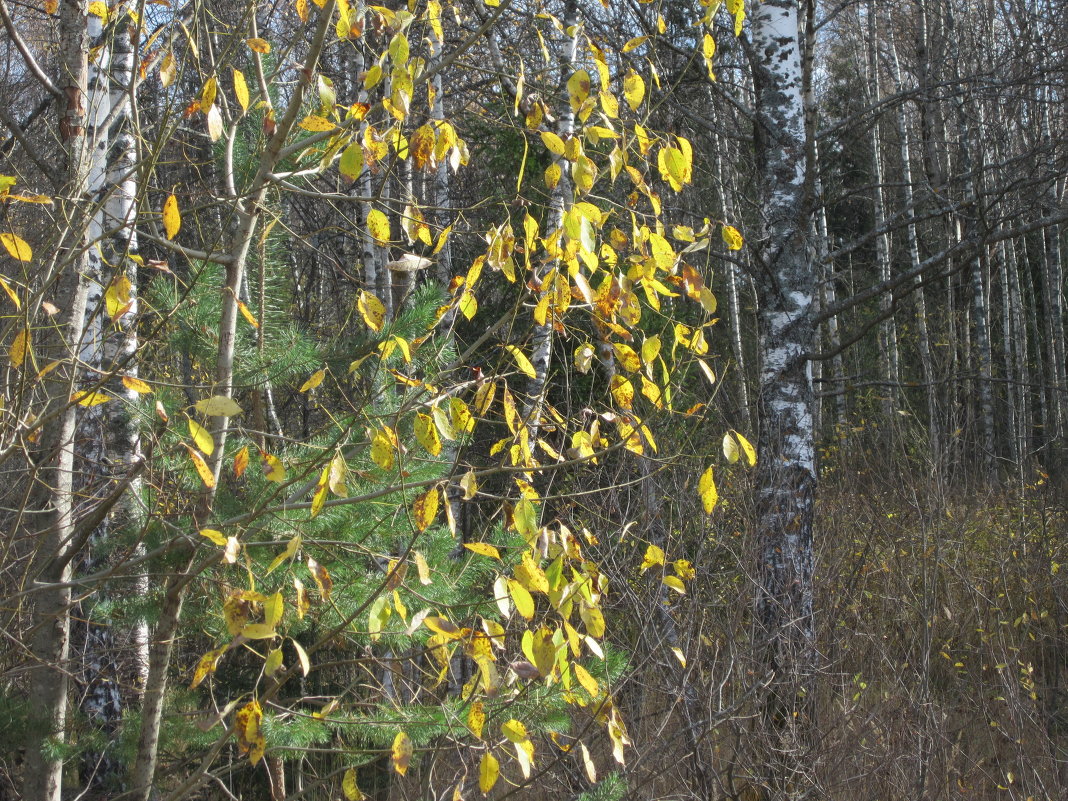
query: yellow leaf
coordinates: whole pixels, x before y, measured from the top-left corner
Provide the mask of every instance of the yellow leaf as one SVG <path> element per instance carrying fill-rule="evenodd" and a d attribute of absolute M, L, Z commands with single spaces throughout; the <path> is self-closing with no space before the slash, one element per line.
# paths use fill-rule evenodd
<path fill-rule="evenodd" d="M 742 435 L 736 431 L 731 431 L 733 436 L 738 442 L 745 456 L 749 466 L 754 466 L 757 461 L 757 454 L 753 445 Z"/>
<path fill-rule="evenodd" d="M 263 605 L 265 620 L 264 622 L 270 627 L 275 628 L 282 618 L 284 610 L 284 600 L 281 592 L 276 592 L 265 601 Z"/>
<path fill-rule="evenodd" d="M 463 500 L 471 500 L 477 494 L 478 488 L 478 482 L 473 470 L 469 470 L 459 481 L 459 485 L 464 491 Z"/>
<path fill-rule="evenodd" d="M 132 284 L 124 273 L 115 277 L 105 292 L 105 304 L 109 315 L 113 320 L 123 315 L 129 308 L 132 295 Z"/>
<path fill-rule="evenodd" d="M 183 443 L 198 475 L 206 487 L 211 488 L 215 486 L 215 480 L 212 472 L 203 458 L 195 449 Z"/>
<path fill-rule="evenodd" d="M 453 396 L 450 400 L 450 408 L 449 410 L 453 429 L 458 434 L 469 433 L 474 430 L 475 420 L 466 403 L 461 399 Z"/>
<path fill-rule="evenodd" d="M 307 653 L 301 644 L 295 639 L 289 640 L 297 654 L 303 675 L 307 676 L 310 672 L 311 667 L 309 658 Z M 299 601 L 297 605 L 298 616 L 303 617 L 303 612 Z M 303 590 L 302 585 L 298 590 Z M 294 583 L 298 582 L 295 578 Z"/>
<path fill-rule="evenodd" d="M 250 49 L 257 53 L 264 54 L 268 54 L 271 50 L 271 44 L 262 38 L 246 38 L 246 43 Z"/>
<path fill-rule="evenodd" d="M 559 156 L 563 156 L 565 152 L 565 145 L 562 139 L 555 133 L 548 131 L 542 131 L 540 135 L 544 145 L 552 154 Z"/>
<path fill-rule="evenodd" d="M 111 400 L 112 396 L 100 391 L 81 391 L 74 393 L 71 397 L 71 401 L 85 407 L 90 408 L 107 402 Z"/>
<path fill-rule="evenodd" d="M 698 487 L 700 497 L 705 510 L 707 514 L 711 514 L 717 504 L 718 498 L 718 492 L 715 485 L 713 477 L 713 468 L 710 466 L 701 476 Z"/>
<path fill-rule="evenodd" d="M 298 390 L 300 393 L 304 393 L 316 388 L 322 383 L 325 378 L 326 373 L 325 369 L 320 369 L 311 375 Z"/>
<path fill-rule="evenodd" d="M 425 626 L 432 631 L 441 636 L 442 640 L 455 640 L 461 638 L 463 634 L 460 628 L 454 623 L 446 618 L 435 616 L 425 616 L 422 621 Z"/>
<path fill-rule="evenodd" d="M 481 759 L 479 769 L 479 788 L 484 796 L 488 795 L 497 782 L 499 775 L 499 762 L 490 752 L 486 752 Z"/>
<path fill-rule="evenodd" d="M 344 457 L 340 452 L 335 454 L 328 467 L 327 474 L 327 484 L 331 492 L 339 497 L 347 497 L 348 490 L 347 485 L 348 471 L 348 467 Z"/>
<path fill-rule="evenodd" d="M 512 719 L 500 725 L 502 732 L 510 741 L 518 743 L 528 739 L 528 734 L 524 724 L 517 720 Z"/>
<path fill-rule="evenodd" d="M 464 547 L 476 554 L 500 560 L 500 555 L 498 549 L 492 545 L 482 542 L 464 543 Z"/>
<path fill-rule="evenodd" d="M 596 768 L 589 753 L 587 746 L 583 742 L 579 742 L 580 753 L 587 778 L 591 784 L 597 784 L 597 775 Z"/>
<path fill-rule="evenodd" d="M 745 5 L 744 0 L 726 0 L 727 11 L 734 16 L 734 33 L 736 37 L 740 35 L 745 15 Z"/>
<path fill-rule="evenodd" d="M 366 323 L 373 331 L 378 332 L 382 330 L 385 319 L 385 308 L 381 301 L 375 295 L 370 293 L 365 290 L 362 290 L 357 300 L 357 308 Z"/>
<path fill-rule="evenodd" d="M 235 719 L 235 726 L 240 751 L 244 754 L 247 753 L 250 763 L 254 765 L 263 757 L 266 744 L 262 732 L 262 709 L 257 701 L 252 701 L 239 710 Z"/>
<path fill-rule="evenodd" d="M 737 442 L 733 437 L 729 431 L 724 436 L 722 442 L 722 448 L 724 456 L 730 464 L 736 463 L 740 456 L 740 448 Z"/>
<path fill-rule="evenodd" d="M 246 445 L 234 455 L 234 473 L 235 477 L 240 478 L 244 473 L 247 468 L 249 461 L 249 447 Z"/>
<path fill-rule="evenodd" d="M 624 97 L 628 105 L 632 111 L 637 111 L 641 105 L 645 96 L 646 88 L 644 80 L 635 70 L 629 69 L 624 79 Z"/>
<path fill-rule="evenodd" d="M 217 82 L 215 77 L 211 75 L 204 84 L 200 96 L 200 105 L 201 109 L 210 109 L 214 104 L 217 93 Z"/>
<path fill-rule="evenodd" d="M 234 89 L 235 95 L 243 111 L 247 110 L 249 103 L 249 93 L 245 77 L 241 71 L 232 67 Z"/>
<path fill-rule="evenodd" d="M 333 130 L 337 127 L 335 123 L 319 115 L 310 115 L 301 120 L 298 127 L 311 132 L 320 132 Z"/>
<path fill-rule="evenodd" d="M 580 616 L 587 630 L 591 637 L 596 638 L 604 637 L 605 629 L 605 623 L 603 614 L 600 609 L 594 606 L 581 605 L 580 610 Z"/>
<path fill-rule="evenodd" d="M 324 469 L 322 474 L 311 503 L 310 515 L 313 519 L 320 513 L 327 498 L 329 490 L 328 484 L 329 466 Z"/>
<path fill-rule="evenodd" d="M 629 410 L 633 407 L 634 395 L 635 395 L 633 386 L 630 381 L 621 375 L 613 375 L 611 381 L 611 386 L 610 390 L 613 397 L 621 408 Z"/>
<path fill-rule="evenodd" d="M 176 236 L 180 229 L 181 225 L 181 216 L 175 195 L 171 193 L 166 200 L 163 207 L 162 215 L 165 232 L 167 239 L 172 240 Z"/>
<path fill-rule="evenodd" d="M 9 350 L 9 358 L 10 362 L 14 367 L 19 368 L 23 365 L 27 355 L 31 350 L 31 333 L 29 328 L 22 328 L 16 335 L 13 340 Z"/>
<path fill-rule="evenodd" d="M 412 506 L 412 515 L 413 521 L 418 531 L 424 531 L 436 518 L 439 502 L 437 487 L 433 487 L 415 499 Z"/>
<path fill-rule="evenodd" d="M 393 744 L 391 754 L 391 760 L 394 768 L 398 774 L 402 775 L 406 774 L 414 750 L 412 741 L 406 733 L 401 732 L 396 735 Z"/>
<path fill-rule="evenodd" d="M 371 446 L 371 458 L 378 466 L 387 471 L 392 469 L 394 462 L 394 447 L 391 439 L 384 431 L 377 431 L 373 438 Z"/>
<path fill-rule="evenodd" d="M 525 619 L 530 620 L 534 617 L 535 607 L 533 598 L 529 592 L 521 583 L 514 579 L 507 579 L 507 585 L 509 594 L 515 604 L 516 608 Z"/>
<path fill-rule="evenodd" d="M 281 460 L 275 455 L 261 451 L 260 454 L 264 464 L 263 466 L 266 479 L 272 482 L 279 483 L 284 482 L 286 475 L 286 470 Z"/>
<path fill-rule="evenodd" d="M 658 546 L 652 544 L 647 547 L 641 567 L 642 572 L 657 565 L 664 565 L 666 562 L 664 551 Z"/>
<path fill-rule="evenodd" d="M 354 181 L 359 177 L 363 169 L 363 162 L 364 158 L 362 145 L 357 142 L 353 142 L 343 151 L 340 159 L 338 165 L 339 172 L 347 178 Z"/>
<path fill-rule="evenodd" d="M 313 558 L 309 556 L 307 560 L 307 565 L 321 593 L 325 598 L 329 599 L 332 591 L 332 587 L 333 583 L 328 571 Z"/>
<path fill-rule="evenodd" d="M 172 52 L 168 52 L 161 61 L 160 70 L 160 77 L 163 88 L 169 87 L 175 80 L 177 73 L 177 65 Z M 53 3 L 57 0 L 49 0 Z"/>
<path fill-rule="evenodd" d="M 724 225 L 722 229 L 722 237 L 728 248 L 733 251 L 739 250 L 744 246 L 744 241 L 741 234 L 735 227 L 728 225 Z"/>
<path fill-rule="evenodd" d="M 190 689 L 194 689 L 202 683 L 206 677 L 215 672 L 219 660 L 227 649 L 226 645 L 203 654 L 196 667 L 193 680 L 190 685 Z"/>
<path fill-rule="evenodd" d="M 106 3 L 101 0 L 93 0 L 88 7 L 88 13 L 97 16 L 103 21 L 107 22 L 108 12 L 108 8 Z"/>
<path fill-rule="evenodd" d="M 686 593 L 685 584 L 677 576 L 671 575 L 665 575 L 662 580 L 664 584 L 679 593 L 685 595 Z"/>
<path fill-rule="evenodd" d="M 281 648 L 274 648 L 269 653 L 264 664 L 264 673 L 268 676 L 273 676 L 282 666 L 283 654 Z"/>
<path fill-rule="evenodd" d="M 277 633 L 272 626 L 262 623 L 251 623 L 243 627 L 240 634 L 248 639 L 271 639 L 277 636 Z"/>
<path fill-rule="evenodd" d="M 227 544 L 227 538 L 219 531 L 212 529 L 200 529 L 199 534 L 205 537 L 215 544 L 221 547 L 225 547 Z"/>
<path fill-rule="evenodd" d="M 277 555 L 268 568 L 266 573 L 269 574 L 285 561 L 291 558 L 295 555 L 301 544 L 301 539 L 300 535 L 296 535 L 289 540 L 286 547 L 283 552 Z"/>
<path fill-rule="evenodd" d="M 21 302 L 18 296 L 4 277 L 0 275 L 0 286 L 7 295 L 18 310 L 21 310 Z"/>
<path fill-rule="evenodd" d="M 218 395 L 203 399 L 194 404 L 194 408 L 200 413 L 210 417 L 229 417 L 241 414 L 242 410 L 236 402 L 226 396 Z"/>
<path fill-rule="evenodd" d="M 529 360 L 517 346 L 508 344 L 505 347 L 513 357 L 519 369 L 522 373 L 530 378 L 536 378 L 535 368 Z"/>
<path fill-rule="evenodd" d="M 122 381 L 123 385 L 128 389 L 139 394 L 151 394 L 153 390 L 150 385 L 137 377 L 129 376 L 123 376 Z"/>
<path fill-rule="evenodd" d="M 342 783 L 342 789 L 345 796 L 348 801 L 362 801 L 365 797 L 357 785 L 356 778 L 356 768 L 349 768 L 345 774 Z"/>
<path fill-rule="evenodd" d="M 372 237 L 379 246 L 384 246 L 388 245 L 391 239 L 391 231 L 389 219 L 385 213 L 378 209 L 372 209 L 368 212 L 366 222 L 368 230 Z"/>
<path fill-rule="evenodd" d="M 581 665 L 573 662 L 572 667 L 573 671 L 581 686 L 588 692 L 591 697 L 595 697 L 598 695 L 599 685 L 595 678 Z"/>
<path fill-rule="evenodd" d="M 652 382 L 644 374 L 640 375 L 641 383 L 641 391 L 644 396 L 658 408 L 662 408 L 662 394 L 659 386 Z"/>
<path fill-rule="evenodd" d="M 628 372 L 635 372 L 640 369 L 641 363 L 637 354 L 630 346 L 622 343 L 613 343 L 613 348 L 620 363 Z"/>
<path fill-rule="evenodd" d="M 422 413 L 417 413 L 414 424 L 415 436 L 419 443 L 433 456 L 440 454 L 442 446 L 437 429 L 431 417 Z"/>
<path fill-rule="evenodd" d="M 212 436 L 210 432 L 190 417 L 187 421 L 190 434 L 200 451 L 207 455 L 211 455 L 214 450 L 214 444 Z"/>
<path fill-rule="evenodd" d="M 548 165 L 544 173 L 544 178 L 547 188 L 551 190 L 555 188 L 559 182 L 562 172 L 560 165 L 556 163 Z"/>
<path fill-rule="evenodd" d="M 639 36 L 629 40 L 622 49 L 622 53 L 628 53 L 636 49 L 650 38 L 647 36 Z"/>
<path fill-rule="evenodd" d="M 474 702 L 469 710 L 467 718 L 467 725 L 477 739 L 481 739 L 486 717 L 484 705 L 481 701 Z"/>
<path fill-rule="evenodd" d="M 261 326 L 258 321 L 244 302 L 239 301 L 238 306 L 239 310 L 248 323 L 257 329 Z"/>
<path fill-rule="evenodd" d="M 32 248 L 23 239 L 12 233 L 0 233 L 0 243 L 2 243 L 11 257 L 16 260 L 24 262 L 29 262 L 32 258 Z"/>

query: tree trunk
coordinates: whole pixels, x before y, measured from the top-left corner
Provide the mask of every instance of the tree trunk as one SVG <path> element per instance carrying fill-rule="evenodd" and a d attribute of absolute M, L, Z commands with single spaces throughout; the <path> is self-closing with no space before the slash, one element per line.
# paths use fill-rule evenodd
<path fill-rule="evenodd" d="M 107 391 L 121 401 L 83 409 L 77 429 L 80 487 L 83 499 L 106 497 L 140 459 L 139 431 L 129 412 L 139 396 L 123 384 L 123 376 L 136 377 L 137 267 L 131 256 L 136 254 L 136 144 L 131 125 L 130 92 L 134 62 L 134 42 L 126 25 L 115 28 L 113 39 L 102 43 L 95 64 L 90 67 L 90 114 L 94 121 L 87 130 L 92 141 L 94 195 L 108 198 L 93 220 L 93 238 L 102 237 L 103 258 L 92 248 L 89 259 L 90 291 L 87 301 L 81 359 L 86 387 L 103 382 Z M 147 672 L 147 625 L 142 621 L 119 631 L 93 612 L 96 605 L 113 591 L 103 588 L 80 606 L 78 633 L 80 673 L 84 686 L 81 708 L 90 725 L 114 741 L 130 698 L 123 699 L 122 686 L 142 686 Z M 92 574 L 123 555 L 115 549 L 115 534 L 138 519 L 135 500 L 141 483 L 135 478 L 121 499 L 90 535 L 79 561 L 81 573 Z M 93 796 L 112 791 L 121 784 L 121 762 L 108 749 L 82 755 L 82 788 Z M 120 314 L 112 315 L 101 297 L 110 286 L 127 299 Z M 148 589 L 146 580 L 137 580 L 131 593 L 144 595 Z"/>
<path fill-rule="evenodd" d="M 882 378 L 885 384 L 882 406 L 885 422 L 889 423 L 898 407 L 898 396 L 900 381 L 897 332 L 891 309 L 892 299 L 890 293 L 883 293 L 880 297 L 880 315 L 888 315 L 879 326 L 879 344 Z M 878 118 L 872 123 L 870 139 L 872 172 L 873 225 L 877 229 L 884 228 L 886 221 L 882 143 Z M 881 99 L 877 45 L 878 31 L 874 3 L 870 1 L 867 8 L 867 45 L 868 99 L 870 105 L 876 105 Z M 891 272 L 889 233 L 884 232 L 875 235 L 875 250 L 879 282 L 889 282 Z"/>
<path fill-rule="evenodd" d="M 814 658 L 813 627 L 813 506 L 816 483 L 811 366 L 809 359 L 814 342 L 815 266 L 810 259 L 808 247 L 809 216 L 803 81 L 796 0 L 767 0 L 755 8 L 752 20 L 752 53 L 756 93 L 755 149 L 759 170 L 762 272 L 757 283 L 760 361 L 759 392 L 759 464 L 757 478 L 757 552 L 756 648 L 767 686 L 763 715 L 767 748 L 766 780 L 777 798 L 801 797 L 812 781 L 805 758 Z"/>
<path fill-rule="evenodd" d="M 86 207 L 89 184 L 89 158 L 86 134 L 89 36 L 86 3 L 62 3 L 59 9 L 59 50 L 64 55 L 56 83 L 62 94 L 59 112 L 59 139 L 66 155 L 66 181 L 61 219 L 71 219 L 68 236 L 60 242 L 60 250 L 70 253 L 68 273 L 59 277 L 58 304 L 67 311 L 68 321 L 63 333 L 63 364 L 51 374 L 56 403 L 66 406 L 47 442 L 42 495 L 48 496 L 43 528 L 38 537 L 38 566 L 33 570 L 38 582 L 49 585 L 37 594 L 29 646 L 35 663 L 29 670 L 25 776 L 22 797 L 36 801 L 61 801 L 63 759 L 57 752 L 66 741 L 66 710 L 69 681 L 70 618 L 71 590 L 64 585 L 70 578 L 71 537 L 74 530 L 74 483 L 76 407 L 67 401 L 77 373 L 76 349 L 82 337 L 88 285 L 86 278 L 89 247 Z"/>
<path fill-rule="evenodd" d="M 535 324 L 533 332 L 531 362 L 536 375 L 528 382 L 527 397 L 522 410 L 529 434 L 529 446 L 533 449 L 537 438 L 551 360 L 553 326 L 550 309 L 545 324 Z M 560 167 L 561 175 L 551 194 L 549 213 L 546 223 L 546 235 L 563 228 L 565 215 L 573 202 L 573 191 L 568 161 L 561 156 L 553 155 L 553 163 Z M 564 30 L 571 32 L 562 43 L 559 58 L 559 74 L 561 87 L 573 73 L 581 31 L 578 4 L 575 0 L 568 0 L 563 17 Z M 575 125 L 575 113 L 565 98 L 557 107 L 559 115 L 556 133 L 566 142 L 573 134 Z M 551 268 L 550 264 L 531 277 L 536 281 L 541 281 Z M 551 286 L 541 290 L 551 292 Z"/>
<path fill-rule="evenodd" d="M 934 366 L 931 350 L 925 291 L 922 285 L 922 277 L 919 272 L 920 260 L 919 239 L 915 222 L 910 220 L 906 226 L 910 270 L 915 272 L 913 295 L 914 299 L 917 335 L 917 345 L 926 401 L 928 437 L 932 465 L 937 476 L 941 463 L 941 440 Z M 902 177 L 902 198 L 904 207 L 911 210 L 914 206 L 914 197 L 912 163 L 905 109 L 903 105 L 898 108 L 896 117 Z M 899 93 L 904 90 L 896 45 L 892 33 L 888 38 L 895 91 Z"/>

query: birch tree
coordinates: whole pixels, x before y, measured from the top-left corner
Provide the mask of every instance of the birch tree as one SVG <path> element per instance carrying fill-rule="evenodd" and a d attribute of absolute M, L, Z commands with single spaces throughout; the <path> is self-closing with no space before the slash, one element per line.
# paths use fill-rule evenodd
<path fill-rule="evenodd" d="M 758 388 L 759 430 L 756 527 L 757 553 L 756 645 L 768 694 L 763 718 L 770 744 L 768 780 L 783 797 L 801 797 L 805 791 L 805 732 L 811 712 L 805 701 L 811 690 L 815 655 L 813 637 L 813 533 L 814 497 L 817 483 L 811 364 L 814 331 L 815 273 L 808 242 L 810 206 L 798 3 L 794 0 L 768 0 L 754 9 L 751 20 L 751 58 L 756 96 L 754 141 L 759 169 L 759 242 L 760 274 L 757 280 L 760 363 Z"/>

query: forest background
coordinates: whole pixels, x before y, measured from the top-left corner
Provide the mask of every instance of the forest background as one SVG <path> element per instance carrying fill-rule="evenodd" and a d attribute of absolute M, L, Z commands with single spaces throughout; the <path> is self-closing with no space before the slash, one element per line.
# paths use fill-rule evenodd
<path fill-rule="evenodd" d="M 1065 583 L 1068 420 L 1065 337 L 1066 7 L 1056 0 L 902 1 L 413 0 L 376 5 L 354 2 L 0 0 L 0 336 L 6 356 L 0 400 L 0 498 L 0 799 L 287 799 L 1051 799 L 1068 797 L 1068 589 Z"/>

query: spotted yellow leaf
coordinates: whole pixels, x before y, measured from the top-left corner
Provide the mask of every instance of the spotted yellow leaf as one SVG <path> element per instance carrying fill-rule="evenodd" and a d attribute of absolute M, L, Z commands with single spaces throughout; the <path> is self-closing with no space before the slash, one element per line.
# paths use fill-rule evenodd
<path fill-rule="evenodd" d="M 381 301 L 373 294 L 363 290 L 360 294 L 357 300 L 357 308 L 366 323 L 373 331 L 378 332 L 382 330 L 385 319 L 385 308 Z"/>
<path fill-rule="evenodd" d="M 414 500 L 411 511 L 413 521 L 418 531 L 423 531 L 432 524 L 437 515 L 439 503 L 438 491 L 437 487 L 431 487 L 428 491 L 420 495 Z"/>
<path fill-rule="evenodd" d="M 283 482 L 286 477 L 286 470 L 281 460 L 276 455 L 261 451 L 260 454 L 264 463 L 263 466 L 265 476 L 268 481 L 279 483 Z"/>
<path fill-rule="evenodd" d="M 417 413 L 414 424 L 415 436 L 418 441 L 430 454 L 435 456 L 441 453 L 442 444 L 436 427 L 432 418 L 428 415 L 421 413 Z"/>

